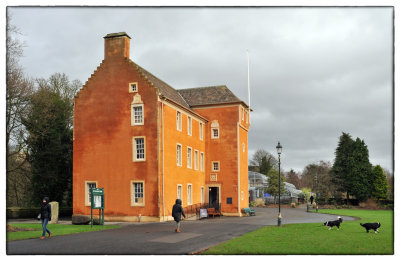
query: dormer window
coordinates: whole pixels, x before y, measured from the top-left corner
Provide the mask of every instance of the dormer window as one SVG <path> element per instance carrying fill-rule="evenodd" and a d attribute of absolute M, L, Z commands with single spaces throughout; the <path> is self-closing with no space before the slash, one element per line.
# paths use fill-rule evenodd
<path fill-rule="evenodd" d="M 132 83 L 129 83 L 129 93 L 137 92 L 138 91 L 137 84 L 136 82 Z"/>

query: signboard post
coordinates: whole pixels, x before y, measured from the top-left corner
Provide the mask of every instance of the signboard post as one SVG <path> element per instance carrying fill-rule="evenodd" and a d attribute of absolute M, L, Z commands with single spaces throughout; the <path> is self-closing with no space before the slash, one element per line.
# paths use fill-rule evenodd
<path fill-rule="evenodd" d="M 207 209 L 200 209 L 200 219 L 205 218 L 209 217 L 208 216 Z"/>
<path fill-rule="evenodd" d="M 93 209 L 99 209 L 99 224 L 103 224 L 101 225 L 104 226 L 104 188 L 92 188 L 90 189 L 91 201 L 91 227 L 93 227 Z"/>

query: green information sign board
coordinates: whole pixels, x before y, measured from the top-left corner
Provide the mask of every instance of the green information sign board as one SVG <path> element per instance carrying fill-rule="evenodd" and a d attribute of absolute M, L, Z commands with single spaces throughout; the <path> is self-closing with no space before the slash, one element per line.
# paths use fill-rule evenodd
<path fill-rule="evenodd" d="M 91 201 L 91 227 L 93 227 L 93 209 L 99 209 L 99 224 L 103 225 L 104 227 L 104 188 L 92 188 L 90 189 Z"/>

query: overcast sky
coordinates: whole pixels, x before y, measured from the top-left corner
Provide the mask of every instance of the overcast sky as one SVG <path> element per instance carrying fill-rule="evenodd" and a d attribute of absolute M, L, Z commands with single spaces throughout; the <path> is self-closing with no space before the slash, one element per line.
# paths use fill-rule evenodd
<path fill-rule="evenodd" d="M 226 85 L 241 99 L 248 103 L 247 86 L 247 67 L 246 48 L 250 55 L 251 106 L 254 111 L 251 115 L 251 128 L 249 134 L 249 159 L 257 149 L 262 148 L 276 156 L 275 147 L 279 140 L 283 146 L 282 169 L 302 171 L 306 165 L 321 160 L 334 162 L 334 154 L 340 135 L 344 132 L 364 140 L 368 146 L 372 165 L 378 164 L 392 171 L 393 117 L 393 9 L 389 7 L 371 8 L 313 8 L 309 7 L 297 8 L 81 8 L 63 8 L 13 7 L 8 9 L 12 16 L 12 21 L 24 34 L 22 38 L 26 43 L 25 56 L 21 61 L 27 74 L 32 77 L 47 77 L 56 72 L 66 73 L 71 79 L 79 79 L 84 83 L 100 63 L 104 55 L 104 35 L 115 32 L 127 32 L 131 37 L 131 59 L 176 89 L 216 85 Z"/>

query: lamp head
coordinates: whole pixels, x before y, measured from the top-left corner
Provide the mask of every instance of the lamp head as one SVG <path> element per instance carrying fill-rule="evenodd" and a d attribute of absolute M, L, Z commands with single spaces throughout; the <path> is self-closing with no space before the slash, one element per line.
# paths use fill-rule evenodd
<path fill-rule="evenodd" d="M 282 147 L 279 141 L 278 144 L 276 147 L 278 155 L 280 155 L 282 152 Z"/>

